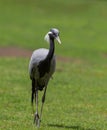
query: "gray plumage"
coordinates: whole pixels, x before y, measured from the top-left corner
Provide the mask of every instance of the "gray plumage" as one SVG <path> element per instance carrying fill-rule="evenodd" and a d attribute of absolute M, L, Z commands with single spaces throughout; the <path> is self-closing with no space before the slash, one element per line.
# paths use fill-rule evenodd
<path fill-rule="evenodd" d="M 44 48 L 40 48 L 40 49 L 34 51 L 31 57 L 30 63 L 29 66 L 29 71 L 30 77 L 31 79 L 35 78 L 35 80 L 37 80 L 39 84 L 40 85 L 45 87 L 45 84 L 46 86 L 48 82 L 53 73 L 54 73 L 56 64 L 56 60 L 55 55 L 53 56 L 50 62 L 51 62 L 50 67 L 50 71 L 48 73 L 44 73 L 46 74 L 42 77 L 40 77 L 40 75 L 39 71 L 38 66 L 41 61 L 45 60 L 46 57 L 49 51 L 49 50 Z"/>
<path fill-rule="evenodd" d="M 54 39 L 56 39 L 60 44 L 61 42 L 59 38 L 59 30 L 54 28 L 52 29 L 46 34 L 45 39 L 50 45 L 49 49 L 41 48 L 34 51 L 31 57 L 29 64 L 29 72 L 30 78 L 32 82 L 32 90 L 31 101 L 33 106 L 33 101 L 35 98 L 36 108 L 36 112 L 34 116 L 34 121 L 38 127 L 39 125 L 40 127 L 40 123 L 42 112 L 43 106 L 45 99 L 46 91 L 49 80 L 54 72 L 55 71 L 56 61 L 54 53 L 55 46 L 54 43 Z M 39 117 L 38 110 L 38 93 L 39 89 L 41 92 L 44 88 L 44 93 L 42 99 L 42 103 L 40 116 Z"/>

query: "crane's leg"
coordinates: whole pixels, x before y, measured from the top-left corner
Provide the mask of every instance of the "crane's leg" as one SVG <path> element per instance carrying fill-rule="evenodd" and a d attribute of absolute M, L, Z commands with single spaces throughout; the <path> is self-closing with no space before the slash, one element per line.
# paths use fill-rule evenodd
<path fill-rule="evenodd" d="M 32 91 L 31 100 L 33 112 L 34 114 L 34 109 L 33 102 L 35 98 L 36 110 L 36 111 L 34 115 L 34 123 L 36 123 L 36 124 L 39 128 L 39 123 L 40 125 L 39 120 L 38 107 L 38 89 L 37 84 L 35 79 L 33 77 L 32 82 Z"/>
<path fill-rule="evenodd" d="M 34 108 L 33 104 L 35 93 L 35 79 L 32 79 L 32 90 L 31 101 L 33 113 L 34 113 Z"/>
<path fill-rule="evenodd" d="M 41 120 L 42 114 L 44 102 L 45 102 L 45 99 L 47 87 L 46 85 L 43 96 L 42 97 L 42 103 L 40 115 L 40 122 Z"/>
<path fill-rule="evenodd" d="M 36 108 L 36 112 L 34 116 L 34 123 L 36 123 L 36 126 L 39 127 L 40 125 L 40 121 L 38 111 L 38 88 L 36 86 L 35 91 L 35 98 Z"/>

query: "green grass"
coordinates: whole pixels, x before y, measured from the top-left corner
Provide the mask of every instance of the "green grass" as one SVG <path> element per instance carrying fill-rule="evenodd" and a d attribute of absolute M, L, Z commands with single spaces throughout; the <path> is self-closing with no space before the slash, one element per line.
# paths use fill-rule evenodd
<path fill-rule="evenodd" d="M 43 40 L 44 34 L 52 27 L 58 27 L 61 33 L 60 36 L 63 45 L 56 45 L 56 54 L 62 56 L 69 57 L 70 60 L 66 61 L 57 61 L 57 68 L 53 80 L 50 80 L 47 91 L 46 100 L 44 107 L 43 113 L 43 117 L 41 125 L 40 130 L 85 130 L 107 130 L 107 37 L 107 25 L 107 2 L 98 0 L 89 2 L 85 0 L 74 0 L 76 1 L 70 0 L 64 1 L 60 0 L 42 1 L 38 0 L 34 1 L 33 0 L 29 1 L 19 0 L 20 1 L 12 0 L 0 0 L 0 46 L 18 46 L 32 50 L 36 48 L 43 47 L 49 47 Z M 12 58 L 8 57 L 2 58 L 1 56 L 0 61 L 0 130 L 32 130 L 37 129 L 33 123 L 33 118 L 31 104 L 30 105 L 31 87 L 30 80 L 28 74 L 28 68 L 29 58 Z M 41 103 L 41 99 L 42 93 L 39 93 L 39 106 Z"/>
<path fill-rule="evenodd" d="M 106 130 L 107 126 L 106 118 L 107 110 L 107 102 L 106 98 L 107 90 L 106 83 L 107 85 L 107 65 L 94 65 L 80 59 L 76 59 L 71 62 L 65 63 L 59 62 L 57 65 L 57 69 L 53 80 L 50 81 L 49 84 L 46 97 L 46 100 L 43 112 L 43 117 L 40 130 L 41 129 L 53 130 L 62 129 L 86 130 Z M 18 130 L 20 129 L 24 130 L 31 129 L 36 129 L 33 123 L 33 119 L 32 110 L 30 102 L 31 89 L 30 85 L 30 81 L 28 77 L 27 64 L 28 66 L 28 59 L 12 58 L 1 58 L 0 61 L 1 66 L 0 67 L 0 78 L 1 76 L 0 85 L 1 83 L 0 92 L 0 129 L 9 130 L 14 129 Z M 39 106 L 41 102 L 41 92 L 39 95 Z M 5 68 L 8 66 L 8 69 Z"/>

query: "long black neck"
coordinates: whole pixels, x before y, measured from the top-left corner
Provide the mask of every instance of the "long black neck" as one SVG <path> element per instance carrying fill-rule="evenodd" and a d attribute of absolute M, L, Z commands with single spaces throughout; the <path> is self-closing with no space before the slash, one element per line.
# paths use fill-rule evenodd
<path fill-rule="evenodd" d="M 50 38 L 50 46 L 48 54 L 46 58 L 46 59 L 51 60 L 54 54 L 54 47 L 55 49 L 54 43 L 54 39 Z"/>
<path fill-rule="evenodd" d="M 38 67 L 39 69 L 40 77 L 42 77 L 46 74 L 44 73 L 49 73 L 50 69 L 51 60 L 54 54 L 54 39 L 51 39 L 50 37 L 50 46 L 49 51 L 45 59 L 39 63 Z"/>

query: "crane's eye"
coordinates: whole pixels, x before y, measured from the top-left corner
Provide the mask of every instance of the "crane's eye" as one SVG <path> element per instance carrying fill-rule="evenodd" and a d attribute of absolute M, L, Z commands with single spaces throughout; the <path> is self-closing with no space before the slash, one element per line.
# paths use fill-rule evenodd
<path fill-rule="evenodd" d="M 53 36 L 56 37 L 57 37 L 57 34 L 53 32 Z"/>
<path fill-rule="evenodd" d="M 55 31 L 54 33 L 53 31 L 53 35 L 56 35 Z"/>

